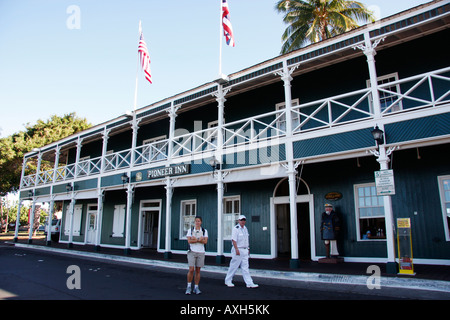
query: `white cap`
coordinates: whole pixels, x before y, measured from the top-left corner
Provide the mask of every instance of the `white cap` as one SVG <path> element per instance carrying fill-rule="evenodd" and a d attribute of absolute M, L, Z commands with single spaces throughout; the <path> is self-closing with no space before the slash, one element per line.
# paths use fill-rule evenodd
<path fill-rule="evenodd" d="M 240 215 L 238 218 L 238 220 L 241 220 L 245 219 L 246 221 L 246 217 L 244 215 Z"/>

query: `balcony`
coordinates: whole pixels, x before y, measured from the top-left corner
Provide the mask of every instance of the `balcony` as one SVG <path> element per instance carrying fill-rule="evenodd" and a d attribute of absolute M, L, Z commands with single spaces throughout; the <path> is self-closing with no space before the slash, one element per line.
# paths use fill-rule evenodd
<path fill-rule="evenodd" d="M 403 115 L 410 118 L 420 117 L 424 114 L 411 112 L 417 110 L 431 110 L 450 104 L 450 67 L 445 68 L 399 80 L 386 82 L 378 85 L 377 89 L 380 99 L 381 109 L 376 113 L 373 106 L 372 89 L 367 88 L 294 106 L 291 111 L 293 140 L 308 132 L 322 130 L 325 135 L 329 129 L 344 125 L 376 119 L 381 119 L 398 115 Z M 74 164 L 70 164 L 53 169 L 21 177 L 21 188 L 24 189 L 87 177 L 91 177 L 112 172 L 134 168 L 163 166 L 167 160 L 181 160 L 186 157 L 200 157 L 206 153 L 210 154 L 217 150 L 219 139 L 219 127 L 215 127 L 176 136 L 172 140 L 166 139 L 91 159 L 84 160 Z M 221 149 L 225 152 L 232 152 L 236 147 L 255 144 L 286 136 L 286 109 L 280 109 L 275 111 L 224 124 L 221 130 Z"/>

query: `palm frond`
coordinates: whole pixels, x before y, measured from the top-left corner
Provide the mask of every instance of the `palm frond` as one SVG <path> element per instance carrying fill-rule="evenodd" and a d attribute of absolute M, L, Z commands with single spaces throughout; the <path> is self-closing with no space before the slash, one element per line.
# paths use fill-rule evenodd
<path fill-rule="evenodd" d="M 371 22 L 375 21 L 373 13 L 365 7 L 365 5 L 358 1 L 334 0 L 279 0 L 275 6 L 275 10 L 284 15 L 283 20 L 288 26 L 282 36 L 283 43 L 281 53 L 286 53 L 302 47 L 310 43 L 314 43 L 359 27 L 358 22 Z"/>

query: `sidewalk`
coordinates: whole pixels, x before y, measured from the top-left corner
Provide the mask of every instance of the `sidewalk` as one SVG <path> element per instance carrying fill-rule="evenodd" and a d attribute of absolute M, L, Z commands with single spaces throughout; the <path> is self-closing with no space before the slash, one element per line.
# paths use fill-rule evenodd
<path fill-rule="evenodd" d="M 250 273 L 255 277 L 301 281 L 362 285 L 366 286 L 372 272 L 367 273 L 367 268 L 371 265 L 379 265 L 381 272 L 380 286 L 395 287 L 446 292 L 450 293 L 450 266 L 420 265 L 414 265 L 415 276 L 385 274 L 385 264 L 356 263 L 322 264 L 310 261 L 301 261 L 299 269 L 289 269 L 289 259 L 254 259 L 250 258 Z M 66 244 L 52 242 L 51 246 L 45 246 L 45 239 L 33 239 L 33 244 L 27 244 L 26 240 L 19 238 L 18 243 L 5 239 L 0 239 L 0 244 L 13 245 L 20 248 L 39 250 L 61 254 L 66 254 L 125 263 L 180 269 L 187 269 L 186 254 L 172 254 L 172 259 L 165 259 L 163 254 L 151 249 L 132 250 L 130 254 L 126 255 L 123 249 L 106 248 L 102 247 L 98 252 L 92 245 L 74 245 L 70 250 Z M 230 258 L 226 258 L 224 264 L 217 264 L 214 256 L 205 256 L 205 266 L 202 271 L 226 274 Z"/>

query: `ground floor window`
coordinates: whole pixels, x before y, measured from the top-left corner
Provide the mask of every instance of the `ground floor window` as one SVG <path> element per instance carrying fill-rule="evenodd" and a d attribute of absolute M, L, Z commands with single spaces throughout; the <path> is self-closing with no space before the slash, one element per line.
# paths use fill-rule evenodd
<path fill-rule="evenodd" d="M 386 239 L 385 224 L 385 217 L 383 200 L 383 196 L 377 196 L 376 187 L 374 183 L 367 184 L 355 185 L 355 198 L 356 214 L 358 230 L 358 240 L 363 240 Z"/>
<path fill-rule="evenodd" d="M 444 225 L 446 238 L 447 241 L 450 241 L 450 176 L 448 175 L 446 176 L 442 176 L 438 177 L 439 188 L 440 194 L 441 203 L 443 218 Z"/>
<path fill-rule="evenodd" d="M 187 234 L 187 231 L 195 225 L 196 207 L 196 200 L 184 200 L 186 201 L 181 201 L 181 228 L 180 233 L 181 233 L 180 237 L 181 239 L 185 239 Z"/>
<path fill-rule="evenodd" d="M 238 217 L 241 213 L 240 212 L 240 196 L 234 196 L 230 197 L 224 197 L 223 210 L 223 239 L 231 239 L 232 233 L 232 228 L 236 225 Z"/>

